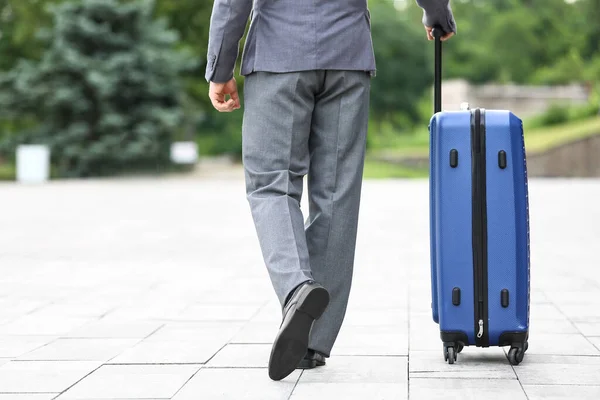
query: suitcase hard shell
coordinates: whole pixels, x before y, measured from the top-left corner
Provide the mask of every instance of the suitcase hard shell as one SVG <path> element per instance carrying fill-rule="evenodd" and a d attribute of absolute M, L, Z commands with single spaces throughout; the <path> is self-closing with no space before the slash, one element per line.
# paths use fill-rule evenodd
<path fill-rule="evenodd" d="M 439 324 L 445 359 L 452 364 L 464 346 L 473 345 L 479 347 L 510 346 L 509 359 L 513 365 L 520 363 L 528 346 L 530 291 L 529 222 L 527 171 L 522 121 L 510 111 L 481 109 L 439 112 L 439 97 L 436 101 L 436 112 L 430 122 L 430 213 L 432 317 Z M 436 87 L 440 84 L 436 72 Z"/>

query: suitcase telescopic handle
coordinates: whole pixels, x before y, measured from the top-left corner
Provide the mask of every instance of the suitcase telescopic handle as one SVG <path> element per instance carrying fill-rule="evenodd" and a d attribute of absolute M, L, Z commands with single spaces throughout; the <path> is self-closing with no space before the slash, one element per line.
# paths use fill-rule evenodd
<path fill-rule="evenodd" d="M 441 38 L 444 34 L 443 29 L 439 26 L 434 26 L 432 30 L 432 35 L 435 41 L 434 73 L 434 113 L 440 112 L 442 108 L 441 96 L 441 92 L 442 66 L 442 45 Z"/>

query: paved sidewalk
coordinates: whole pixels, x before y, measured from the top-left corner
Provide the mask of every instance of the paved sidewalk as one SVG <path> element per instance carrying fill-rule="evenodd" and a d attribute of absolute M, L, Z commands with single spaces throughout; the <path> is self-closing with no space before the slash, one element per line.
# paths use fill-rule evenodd
<path fill-rule="evenodd" d="M 280 311 L 262 262 L 241 179 L 188 179 L 55 182 L 42 187 L 0 184 L 2 202 L 0 268 L 0 399 L 143 399 L 206 400 L 401 399 L 600 399 L 600 180 L 535 180 L 531 181 L 532 315 L 530 347 L 521 366 L 510 367 L 504 349 L 466 348 L 453 366 L 444 362 L 438 329 L 430 317 L 428 194 L 427 181 L 367 181 L 364 188 L 354 284 L 346 321 L 327 367 L 301 373 L 297 371 L 282 382 L 270 382 L 266 370 L 269 351 L 279 323 Z"/>

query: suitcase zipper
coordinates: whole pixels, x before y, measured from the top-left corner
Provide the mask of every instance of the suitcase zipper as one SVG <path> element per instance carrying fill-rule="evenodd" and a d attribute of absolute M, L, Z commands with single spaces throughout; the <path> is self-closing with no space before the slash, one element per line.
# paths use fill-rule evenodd
<path fill-rule="evenodd" d="M 481 111 L 478 107 L 472 113 L 471 129 L 472 163 L 472 215 L 473 229 L 472 233 L 473 241 L 474 289 L 474 327 L 476 334 L 476 345 L 483 347 L 490 345 L 487 333 L 487 248 L 487 228 L 486 195 L 485 122 Z"/>

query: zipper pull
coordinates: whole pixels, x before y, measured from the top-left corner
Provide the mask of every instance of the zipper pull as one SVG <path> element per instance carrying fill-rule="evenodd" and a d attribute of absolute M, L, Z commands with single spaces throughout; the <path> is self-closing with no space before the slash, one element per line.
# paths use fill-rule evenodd
<path fill-rule="evenodd" d="M 481 318 L 479 321 L 479 331 L 477 335 L 477 338 L 481 338 L 483 335 L 483 321 Z"/>

